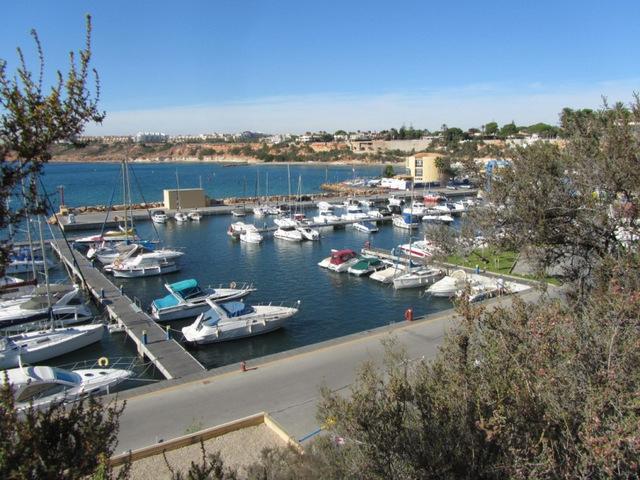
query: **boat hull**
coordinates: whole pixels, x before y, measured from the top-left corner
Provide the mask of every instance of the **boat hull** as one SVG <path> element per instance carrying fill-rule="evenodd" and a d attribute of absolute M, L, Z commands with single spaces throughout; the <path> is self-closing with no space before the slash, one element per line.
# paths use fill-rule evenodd
<path fill-rule="evenodd" d="M 263 309 L 249 315 L 223 321 L 214 326 L 203 326 L 199 323 L 199 319 L 191 325 L 182 329 L 186 341 L 190 343 L 203 344 L 215 343 L 260 335 L 276 330 L 283 326 L 298 310 L 297 308 L 283 307 L 254 307 Z"/>
<path fill-rule="evenodd" d="M 403 289 L 423 287 L 431 285 L 444 277 L 444 273 L 440 271 L 422 270 L 416 271 L 408 274 L 400 275 L 393 279 L 393 284 L 395 289 Z"/>
<path fill-rule="evenodd" d="M 80 349 L 100 341 L 104 331 L 104 325 L 100 324 L 61 329 L 54 331 L 48 330 L 36 332 L 30 332 L 10 337 L 12 342 L 17 348 L 10 351 L 0 352 L 0 369 L 16 368 L 20 366 L 20 361 L 24 364 L 36 364 Z"/>
<path fill-rule="evenodd" d="M 134 278 L 161 275 L 176 272 L 180 270 L 180 266 L 174 262 L 164 262 L 157 265 L 145 267 L 126 268 L 118 269 L 113 269 L 112 273 L 114 277 L 123 278 Z"/>

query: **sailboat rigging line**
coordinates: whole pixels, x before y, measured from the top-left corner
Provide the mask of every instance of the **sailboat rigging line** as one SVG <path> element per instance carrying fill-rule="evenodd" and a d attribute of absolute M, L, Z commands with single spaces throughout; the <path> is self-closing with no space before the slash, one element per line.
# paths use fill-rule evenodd
<path fill-rule="evenodd" d="M 41 178 L 40 180 L 40 184 L 44 194 L 45 212 L 49 207 L 53 213 L 55 219 L 63 238 L 69 249 L 75 265 L 78 265 L 75 249 L 71 247 L 70 241 L 66 235 L 65 231 L 61 226 L 60 219 L 54 209 L 51 201 L 47 193 Z M 79 275 L 82 282 L 82 285 L 86 287 L 88 285 L 81 269 L 77 268 L 77 272 L 70 272 L 68 267 L 65 262 L 62 262 L 67 270 L 67 271 L 71 278 L 76 273 Z M 43 257 L 45 260 L 45 277 L 48 283 L 48 275 L 46 267 L 46 256 L 43 246 Z M 53 237 L 52 242 L 56 241 L 55 237 Z"/>
<path fill-rule="evenodd" d="M 151 218 L 151 211 L 148 207 L 148 204 L 144 196 L 142 188 L 140 183 L 135 173 L 135 170 L 129 165 L 129 169 L 133 177 L 137 187 L 140 194 L 141 200 L 146 207 L 147 213 Z M 156 238 L 159 242 L 160 236 L 156 226 L 155 222 L 151 222 L 151 223 L 156 235 Z"/>
<path fill-rule="evenodd" d="M 101 231 L 101 235 L 105 232 L 106 228 L 106 226 L 113 203 L 115 195 L 117 185 L 119 184 L 120 176 L 122 174 L 122 170 L 119 174 L 118 178 L 114 184 L 108 207 L 106 213 L 102 226 Z M 55 211 L 54 214 L 55 216 Z M 57 216 L 56 219 L 57 221 Z"/>

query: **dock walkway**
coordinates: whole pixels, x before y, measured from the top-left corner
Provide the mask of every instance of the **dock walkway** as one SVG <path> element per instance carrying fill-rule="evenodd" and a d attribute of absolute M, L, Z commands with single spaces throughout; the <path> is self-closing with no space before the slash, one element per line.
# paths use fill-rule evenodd
<path fill-rule="evenodd" d="M 138 305 L 123 293 L 97 268 L 93 268 L 92 264 L 85 257 L 74 251 L 64 242 L 52 242 L 52 248 L 82 282 L 84 287 L 106 311 L 111 320 L 123 326 L 130 338 L 136 343 L 139 354 L 148 358 L 162 373 L 167 379 L 180 378 L 191 374 L 203 372 L 207 370 L 175 340 L 167 338 L 167 331 L 150 318 Z"/>

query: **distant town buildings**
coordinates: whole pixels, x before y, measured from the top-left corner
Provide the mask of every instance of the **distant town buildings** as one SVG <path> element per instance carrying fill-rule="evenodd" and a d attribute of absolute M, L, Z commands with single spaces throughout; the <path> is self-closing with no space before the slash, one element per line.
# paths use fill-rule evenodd
<path fill-rule="evenodd" d="M 168 135 L 163 133 L 159 133 L 139 132 L 133 138 L 134 143 L 166 143 L 170 137 Z"/>

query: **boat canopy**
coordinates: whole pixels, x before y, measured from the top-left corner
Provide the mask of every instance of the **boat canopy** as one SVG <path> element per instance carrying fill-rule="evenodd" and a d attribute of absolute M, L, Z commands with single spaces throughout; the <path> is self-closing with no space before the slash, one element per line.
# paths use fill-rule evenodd
<path fill-rule="evenodd" d="M 186 300 L 192 297 L 202 295 L 202 291 L 198 285 L 197 281 L 194 279 L 189 279 L 178 282 L 169 285 L 169 290 Z"/>
<path fill-rule="evenodd" d="M 230 302 L 225 304 L 217 304 L 217 307 L 221 309 L 230 318 L 236 317 L 254 312 L 254 308 L 241 302 Z M 222 318 L 219 312 L 215 308 L 211 308 L 205 315 L 200 325 L 211 327 L 216 326 L 221 319 Z"/>
<path fill-rule="evenodd" d="M 418 217 L 414 214 L 408 213 L 403 213 L 402 215 L 403 219 L 406 224 L 417 223 L 419 223 Z"/>
<path fill-rule="evenodd" d="M 249 314 L 254 311 L 253 307 L 242 302 L 230 302 L 228 303 L 219 305 L 227 314 L 230 317 L 235 317 Z"/>
<path fill-rule="evenodd" d="M 358 256 L 357 252 L 350 249 L 344 249 L 346 250 L 341 250 L 333 252 L 332 253 L 330 262 L 337 265 L 341 264 L 354 258 Z"/>
<path fill-rule="evenodd" d="M 157 299 L 152 302 L 156 309 L 159 310 L 172 307 L 178 305 L 183 301 L 196 296 L 201 296 L 202 292 L 195 279 L 186 280 L 167 285 L 167 287 L 171 293 L 163 298 Z"/>

